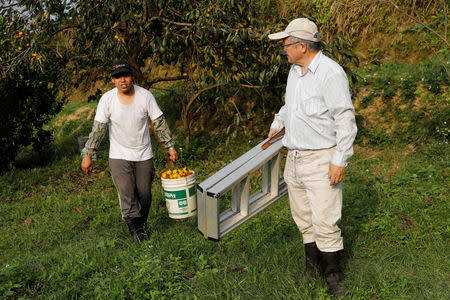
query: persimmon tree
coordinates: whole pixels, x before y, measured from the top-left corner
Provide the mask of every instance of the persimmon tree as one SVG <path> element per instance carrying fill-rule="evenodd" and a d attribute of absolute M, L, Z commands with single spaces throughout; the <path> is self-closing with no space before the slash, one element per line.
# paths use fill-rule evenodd
<path fill-rule="evenodd" d="M 148 88 L 161 81 L 177 81 L 177 94 L 173 101 L 174 106 L 181 105 L 180 114 L 187 146 L 191 130 L 199 114 L 216 105 L 223 105 L 229 99 L 243 99 L 262 105 L 276 106 L 280 103 L 288 67 L 286 60 L 280 53 L 280 43 L 268 42 L 267 35 L 287 24 L 286 19 L 271 26 L 259 13 L 258 1 L 212 0 L 69 0 L 65 1 L 47 0 L 38 1 L 24 0 L 0 0 L 1 20 L 1 74 L 6 77 L 2 84 L 35 83 L 48 88 L 48 93 L 40 90 L 32 95 L 40 101 L 53 101 L 56 106 L 47 109 L 49 113 L 47 119 L 58 111 L 60 100 L 56 99 L 56 90 L 64 90 L 68 85 L 89 84 L 101 79 L 110 80 L 106 73 L 112 60 L 120 58 L 128 60 L 134 68 L 137 83 Z M 153 75 L 154 66 L 174 65 L 180 72 L 161 77 Z M 241 115 L 237 104 L 233 102 L 237 125 Z M 29 124 L 42 127 L 42 123 L 30 120 Z M 12 95 L 9 101 L 14 101 Z"/>
<path fill-rule="evenodd" d="M 207 0 L 140 0 L 135 1 L 113 0 L 73 1 L 69 12 L 70 16 L 64 28 L 67 38 L 71 40 L 72 58 L 76 74 L 81 74 L 80 81 L 96 79 L 113 58 L 125 58 L 134 66 L 138 83 L 148 88 L 161 81 L 180 81 L 177 85 L 180 89 L 173 101 L 181 103 L 180 118 L 183 122 L 183 127 L 187 145 L 189 145 L 189 137 L 199 113 L 214 105 L 225 103 L 228 97 L 246 98 L 261 105 L 280 104 L 288 66 L 286 59 L 280 54 L 281 44 L 267 41 L 268 34 L 287 25 L 287 20 L 269 25 L 260 13 L 259 1 Z M 329 44 L 334 47 L 328 53 L 337 54 L 341 57 L 340 61 L 346 64 L 351 61 L 348 47 L 342 44 L 339 37 Z M 153 67 L 162 65 L 170 65 L 178 67 L 179 73 L 163 77 L 155 77 L 152 73 Z M 236 109 L 236 122 L 240 120 L 238 107 L 234 105 Z M 145 75 L 140 71 L 147 67 Z"/>
<path fill-rule="evenodd" d="M 52 140 L 51 132 L 45 129 L 44 125 L 61 109 L 64 99 L 58 96 L 57 86 L 60 81 L 60 71 L 64 65 L 64 56 L 58 53 L 58 45 L 54 43 L 49 32 L 53 31 L 52 26 L 53 22 L 57 26 L 58 11 L 60 11 L 59 1 L 47 1 L 43 7 L 33 4 L 34 10 L 28 10 L 30 1 L 25 1 L 21 4 L 17 1 L 0 1 L 0 100 L 2 104 L 0 112 L 1 121 L 0 126 L 0 166 L 2 170 L 14 159 L 20 147 L 32 144 L 35 150 L 45 151 Z M 50 10 L 54 19 L 50 20 Z"/>
<path fill-rule="evenodd" d="M 134 1 L 112 0 L 72 1 L 62 2 L 48 1 L 41 5 L 33 1 L 16 1 L 26 12 L 29 24 L 34 24 L 33 34 L 35 39 L 34 48 L 45 47 L 46 51 L 39 51 L 40 62 L 47 61 L 56 54 L 66 64 L 60 71 L 63 84 L 71 83 L 76 85 L 82 82 L 92 82 L 102 77 L 107 78 L 104 73 L 114 58 L 126 58 L 134 68 L 137 82 L 145 87 L 149 88 L 157 82 L 165 81 L 182 80 L 183 92 L 173 100 L 182 102 L 181 115 L 188 145 L 190 129 L 193 125 L 196 111 L 214 101 L 222 101 L 227 94 L 236 92 L 240 89 L 260 90 L 270 86 L 273 92 L 272 78 L 276 78 L 280 65 L 284 62 L 277 51 L 271 51 L 272 44 L 266 43 L 267 28 L 250 1 L 219 1 L 161 0 L 155 1 L 141 0 Z M 179 73 L 163 77 L 152 77 L 153 66 L 171 65 L 179 67 Z M 255 92 L 256 99 L 261 98 L 261 91 Z M 147 74 L 142 74 L 143 66 L 147 66 Z M 216 96 L 211 100 L 212 93 Z"/>
<path fill-rule="evenodd" d="M 160 1 L 158 15 L 152 18 L 160 21 L 164 29 L 162 38 L 160 58 L 163 62 L 179 65 L 181 73 L 187 76 L 184 82 L 185 92 L 180 98 L 182 105 L 181 117 L 185 130 L 186 144 L 189 144 L 190 130 L 197 118 L 196 113 L 200 112 L 205 106 L 223 103 L 226 97 L 245 94 L 249 101 L 258 102 L 280 93 L 281 80 L 280 76 L 284 77 L 283 73 L 278 71 L 287 64 L 279 52 L 278 44 L 268 43 L 267 37 L 270 28 L 261 17 L 255 4 L 250 1 L 219 1 L 199 1 L 182 14 L 169 7 L 180 1 Z M 236 106 L 236 116 L 239 117 L 239 112 Z"/>
<path fill-rule="evenodd" d="M 255 91 L 249 93 L 257 101 L 264 94 L 277 92 L 275 81 L 279 81 L 278 71 L 285 62 L 273 44 L 267 42 L 268 27 L 260 16 L 256 7 L 251 1 L 205 0 L 194 1 L 188 0 L 125 1 L 121 0 L 73 1 L 68 10 L 69 17 L 61 29 L 70 43 L 72 67 L 77 81 L 96 80 L 113 58 L 123 58 L 128 60 L 134 68 L 137 82 L 147 88 L 151 88 L 154 84 L 163 81 L 181 81 L 182 92 L 177 94 L 174 101 L 181 101 L 181 114 L 187 146 L 190 132 L 201 109 L 218 101 L 222 102 L 227 95 L 250 89 Z M 162 77 L 152 76 L 152 68 L 162 65 L 176 66 L 180 73 Z M 145 65 L 147 73 L 141 74 Z"/>

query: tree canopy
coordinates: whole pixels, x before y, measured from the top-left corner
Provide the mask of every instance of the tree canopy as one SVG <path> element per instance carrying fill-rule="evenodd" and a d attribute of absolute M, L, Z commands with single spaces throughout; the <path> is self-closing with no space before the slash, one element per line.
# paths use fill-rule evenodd
<path fill-rule="evenodd" d="M 242 93 L 258 102 L 273 98 L 280 99 L 288 65 L 280 52 L 279 43 L 268 42 L 267 34 L 286 25 L 286 19 L 270 25 L 261 14 L 256 1 L 212 0 L 134 0 L 114 0 L 64 1 L 46 0 L 40 1 L 20 0 L 14 1 L 0 0 L 0 31 L 2 35 L 0 42 L 0 68 L 2 89 L 11 89 L 11 85 L 24 84 L 48 88 L 45 92 L 38 89 L 29 89 L 27 94 L 19 97 L 36 99 L 36 107 L 40 102 L 53 101 L 55 105 L 42 105 L 42 115 L 46 115 L 44 107 L 48 107 L 48 116 L 39 122 L 22 115 L 22 119 L 10 120 L 11 124 L 28 124 L 33 132 L 41 132 L 43 122 L 57 112 L 63 97 L 57 98 L 57 91 L 64 91 L 69 87 L 102 79 L 109 80 L 109 75 L 105 71 L 114 59 L 127 59 L 133 67 L 137 83 L 147 88 L 160 81 L 177 81 L 181 89 L 176 98 L 181 104 L 180 116 L 186 135 L 186 143 L 189 143 L 190 130 L 194 124 L 196 114 L 209 105 L 225 102 L 225 98 Z M 356 61 L 341 37 L 336 39 L 334 49 L 344 65 Z M 162 77 L 154 76 L 153 68 L 166 65 L 174 66 L 180 72 Z M 6 102 L 15 103 L 20 95 L 13 92 L 10 96 L 2 95 Z M 29 143 L 29 139 L 23 139 L 16 148 Z"/>

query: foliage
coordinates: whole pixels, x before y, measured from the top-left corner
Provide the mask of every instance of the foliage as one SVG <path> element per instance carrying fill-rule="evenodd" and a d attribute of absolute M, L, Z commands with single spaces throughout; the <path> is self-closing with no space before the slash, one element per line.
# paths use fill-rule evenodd
<path fill-rule="evenodd" d="M 424 32 L 427 39 L 431 44 L 440 44 L 442 43 L 447 46 L 438 51 L 443 54 L 449 54 L 449 48 L 450 44 L 447 38 L 448 15 L 448 11 L 447 2 L 442 5 L 443 10 L 436 14 L 431 16 L 431 23 L 428 24 L 421 22 L 412 16 L 409 16 L 414 19 L 418 24 L 405 30 L 401 31 L 402 34 L 416 34 Z"/>
<path fill-rule="evenodd" d="M 204 92 L 209 91 L 223 98 L 232 92 L 226 89 L 234 86 L 257 89 L 266 87 L 265 93 L 280 93 L 280 89 L 272 89 L 279 86 L 278 71 L 281 65 L 286 65 L 272 44 L 267 43 L 268 30 L 251 2 L 225 1 L 127 1 L 111 0 L 55 2 L 51 0 L 40 2 L 22 0 L 14 3 L 3 20 L 15 24 L 15 30 L 26 33 L 14 39 L 11 35 L 2 42 L 9 55 L 26 36 L 27 49 L 22 45 L 15 59 L 7 62 L 3 69 L 3 74 L 8 77 L 19 64 L 20 60 L 30 60 L 34 63 L 55 61 L 55 54 L 64 65 L 60 67 L 60 83 L 57 87 L 63 91 L 70 84 L 77 86 L 82 82 L 93 82 L 101 78 L 108 80 L 108 76 L 104 71 L 114 58 L 126 58 L 134 68 L 137 82 L 147 88 L 160 81 L 185 80 L 183 92 L 179 97 L 182 107 L 180 114 L 186 133 L 187 145 L 196 114 L 202 107 L 215 104 Z M 153 67 L 167 64 L 179 66 L 180 74 L 156 78 L 151 76 Z M 13 15 L 18 18 L 20 10 L 21 22 L 11 20 Z M 149 75 L 141 74 L 145 67 Z"/>
<path fill-rule="evenodd" d="M 357 142 L 360 144 L 369 143 L 373 145 L 384 145 L 395 142 L 406 143 L 415 143 L 430 141 L 447 142 L 449 115 L 449 89 L 450 77 L 448 71 L 448 56 L 439 56 L 433 59 L 423 61 L 419 64 L 389 63 L 371 66 L 358 72 L 358 76 L 362 78 L 355 87 L 356 109 L 360 116 L 358 126 L 359 130 Z"/>
<path fill-rule="evenodd" d="M 2 171 L 15 157 L 20 148 L 32 144 L 35 150 L 42 152 L 47 151 L 52 138 L 52 133 L 43 127 L 62 107 L 64 100 L 58 93 L 57 89 L 60 71 L 63 66 L 61 57 L 57 56 L 55 52 L 49 52 L 46 57 L 41 56 L 42 51 L 46 51 L 43 46 L 49 38 L 43 31 L 39 37 L 34 36 L 33 31 L 40 30 L 35 22 L 28 22 L 34 18 L 38 12 L 25 16 L 20 14 L 18 10 L 11 8 L 7 10 L 0 7 L 1 14 L 0 19 L 0 31 L 2 35 L 0 39 L 0 91 L 0 100 L 2 104 L 0 115 L 2 122 L 0 126 L 0 167 Z M 52 48 L 51 44 L 44 47 Z"/>
<path fill-rule="evenodd" d="M 180 118 L 183 122 L 187 148 L 192 129 L 196 124 L 200 113 L 216 105 L 226 103 L 232 98 L 250 97 L 256 105 L 271 109 L 280 104 L 288 66 L 278 43 L 269 42 L 267 37 L 269 33 L 286 25 L 284 20 L 269 24 L 259 11 L 261 3 L 254 1 L 203 0 L 194 2 L 186 0 L 132 1 L 109 0 L 57 2 L 50 0 L 39 3 L 23 0 L 18 2 L 23 8 L 23 27 L 27 22 L 35 25 L 29 31 L 33 52 L 40 48 L 39 57 L 42 61 L 51 61 L 56 53 L 65 65 L 60 70 L 62 79 L 58 88 L 64 90 L 69 85 L 77 86 L 82 82 L 87 83 L 109 78 L 105 70 L 113 58 L 123 58 L 128 60 L 134 68 L 137 83 L 149 88 L 156 83 L 164 81 L 181 81 L 182 92 L 175 95 L 181 105 Z M 354 80 L 349 64 L 357 61 L 347 37 L 340 33 L 326 46 L 326 51 L 342 65 Z M 153 67 L 171 64 L 179 69 L 179 73 L 158 77 L 152 76 Z M 232 120 L 236 125 L 242 117 L 236 105 L 236 117 Z M 29 58 L 32 53 L 31 49 L 24 57 Z M 240 129 L 239 125 L 230 127 Z M 273 98 L 279 101 L 268 101 Z"/>
<path fill-rule="evenodd" d="M 258 102 L 262 102 L 270 96 L 280 95 L 280 86 L 284 75 L 280 68 L 286 69 L 286 63 L 281 57 L 275 43 L 269 43 L 267 37 L 269 30 L 267 25 L 250 1 L 241 2 L 237 1 L 206 1 L 200 2 L 187 9 L 182 19 L 170 8 L 172 2 L 165 1 L 161 8 L 162 15 L 169 20 L 180 20 L 176 22 L 163 22 L 164 30 L 160 59 L 164 62 L 180 65 L 180 71 L 188 77 L 183 85 L 185 91 L 179 98 L 182 104 L 181 118 L 186 135 L 186 146 L 189 147 L 189 135 L 197 116 L 202 109 L 212 107 L 232 96 L 242 95 L 242 91 L 249 88 L 255 91 L 247 94 Z"/>

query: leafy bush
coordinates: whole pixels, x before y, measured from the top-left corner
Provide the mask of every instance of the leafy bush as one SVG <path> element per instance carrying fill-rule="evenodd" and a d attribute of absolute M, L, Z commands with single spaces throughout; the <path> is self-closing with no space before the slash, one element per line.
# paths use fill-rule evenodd
<path fill-rule="evenodd" d="M 1 76 L 0 83 L 0 100 L 2 104 L 0 115 L 2 121 L 0 125 L 0 166 L 2 170 L 7 167 L 9 163 L 13 161 L 20 147 L 32 145 L 34 149 L 41 152 L 45 151 L 52 140 L 52 133 L 43 127 L 55 114 L 59 112 L 64 102 L 62 97 L 58 97 L 57 83 L 60 76 L 60 71 L 64 62 L 61 57 L 56 57 L 54 52 L 48 51 L 47 61 L 37 54 L 39 48 L 38 41 L 30 37 L 34 23 L 27 23 L 28 16 L 19 15 L 18 11 L 10 10 L 7 14 L 3 10 L 0 19 L 0 32 L 4 32 L 0 40 L 0 72 Z M 44 38 L 44 34 L 39 38 Z"/>

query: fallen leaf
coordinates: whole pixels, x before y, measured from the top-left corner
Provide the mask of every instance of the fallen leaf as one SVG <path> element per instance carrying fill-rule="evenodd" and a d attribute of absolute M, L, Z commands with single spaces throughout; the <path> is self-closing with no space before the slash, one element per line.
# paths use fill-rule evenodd
<path fill-rule="evenodd" d="M 83 211 L 83 207 L 75 207 L 75 211 L 79 213 L 81 213 Z"/>
<path fill-rule="evenodd" d="M 384 183 L 385 182 L 386 183 L 390 181 L 391 180 L 391 176 L 387 176 L 382 179 Z"/>
<path fill-rule="evenodd" d="M 398 217 L 403 220 L 404 224 L 409 228 L 412 227 L 412 223 L 407 217 L 407 216 L 400 214 L 399 213 Z"/>
<path fill-rule="evenodd" d="M 77 186 L 73 186 L 69 188 L 68 189 L 69 192 L 75 191 L 79 191 L 80 189 L 81 188 Z"/>
<path fill-rule="evenodd" d="M 107 187 L 109 188 L 105 188 L 102 192 L 101 195 L 104 197 L 106 193 L 108 193 L 114 188 L 110 187 Z"/>
<path fill-rule="evenodd" d="M 24 225 L 28 225 L 32 223 L 33 221 L 34 220 L 30 217 L 28 217 L 21 223 L 19 224 Z"/>
<path fill-rule="evenodd" d="M 235 266 L 226 268 L 228 269 L 228 271 L 246 272 L 247 272 L 247 269 L 244 267 L 237 265 Z"/>
<path fill-rule="evenodd" d="M 84 222 L 88 222 L 91 218 L 88 216 L 84 216 L 83 220 L 84 218 Z"/>
<path fill-rule="evenodd" d="M 11 198 L 10 197 L 6 197 L 5 201 L 7 202 L 11 201 Z"/>
<path fill-rule="evenodd" d="M 186 278 L 191 278 L 195 276 L 196 274 L 196 272 L 193 272 L 185 274 L 182 276 Z"/>
<path fill-rule="evenodd" d="M 367 217 L 367 215 L 365 214 L 357 214 L 353 216 L 356 218 L 360 218 Z"/>

